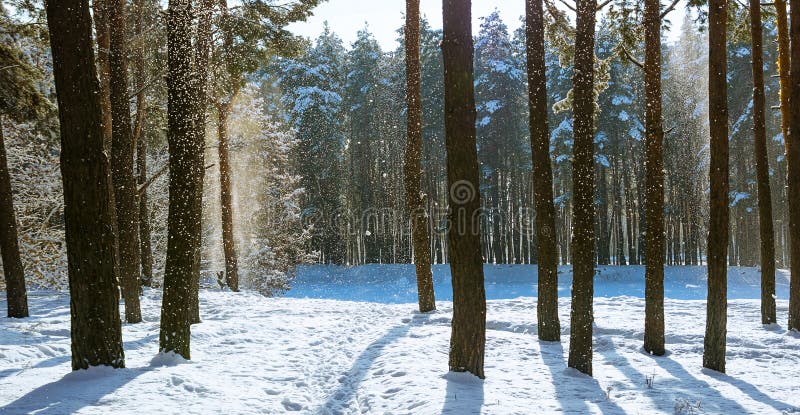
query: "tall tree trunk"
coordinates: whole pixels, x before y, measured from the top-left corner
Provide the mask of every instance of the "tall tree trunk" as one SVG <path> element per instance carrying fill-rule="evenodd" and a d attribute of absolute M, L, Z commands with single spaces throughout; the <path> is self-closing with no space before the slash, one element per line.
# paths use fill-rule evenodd
<path fill-rule="evenodd" d="M 429 312 L 435 310 L 435 296 L 432 276 L 428 229 L 428 216 L 425 207 L 425 199 L 421 189 L 422 116 L 420 54 L 420 29 L 419 0 L 406 0 L 405 46 L 406 50 L 406 83 L 407 125 L 407 139 L 404 166 L 406 205 L 411 221 L 414 262 L 417 280 L 418 300 L 420 312 Z"/>
<path fill-rule="evenodd" d="M 539 338 L 546 341 L 560 341 L 560 324 L 558 314 L 557 268 L 558 264 L 553 187 L 553 176 L 550 157 L 549 128 L 547 116 L 547 100 L 544 34 L 544 21 L 542 0 L 526 0 L 526 45 L 527 57 L 529 120 L 533 174 L 532 180 L 536 215 L 536 222 L 538 285 L 537 308 L 538 332 Z"/>
<path fill-rule="evenodd" d="M 596 0 L 577 0 L 577 14 L 573 83 L 574 147 L 573 176 L 573 234 L 572 241 L 573 263 L 573 278 L 570 341 L 568 365 L 586 374 L 592 375 L 593 280 L 595 269 L 594 202 L 594 52 L 595 37 Z"/>
<path fill-rule="evenodd" d="M 778 51 L 778 58 L 777 65 L 779 80 L 781 123 L 781 130 L 784 140 L 785 149 L 788 153 L 788 142 L 791 106 L 790 100 L 791 96 L 791 85 L 792 81 L 790 72 L 791 62 L 791 54 L 789 34 L 789 25 L 787 13 L 787 5 L 786 0 L 777 0 L 773 3 L 776 10 L 776 23 Z"/>
<path fill-rule="evenodd" d="M 725 366 L 727 307 L 727 252 L 729 240 L 729 154 L 728 131 L 726 42 L 727 38 L 726 26 L 727 20 L 726 8 L 728 0 L 709 0 L 709 107 L 710 129 L 710 215 L 708 241 L 708 291 L 706 332 L 704 344 L 703 367 L 725 373 Z"/>
<path fill-rule="evenodd" d="M 146 6 L 144 0 L 135 0 L 135 7 L 136 11 L 135 30 L 137 37 L 134 54 L 135 87 L 137 91 L 136 100 L 136 117 L 133 140 L 136 145 L 136 170 L 138 177 L 138 185 L 140 186 L 147 182 L 147 157 L 148 145 L 147 138 L 144 132 L 144 125 L 147 106 L 145 95 L 145 81 L 144 41 L 142 37 L 144 32 L 143 21 L 144 11 Z M 151 286 L 153 261 L 151 243 L 151 228 L 149 218 L 149 212 L 147 196 L 147 192 L 145 188 L 139 195 L 139 236 L 141 272 L 141 285 L 146 286 Z"/>
<path fill-rule="evenodd" d="M 170 0 L 167 13 L 168 71 L 167 81 L 168 97 L 169 192 L 168 236 L 162 307 L 160 338 L 160 351 L 173 352 L 190 359 L 190 314 L 192 298 L 197 293 L 192 290 L 193 269 L 195 258 L 200 248 L 201 220 L 201 207 L 195 202 L 199 184 L 198 178 L 203 176 L 203 143 L 195 132 L 196 106 L 193 88 L 196 84 L 193 60 L 191 0 Z"/>
<path fill-rule="evenodd" d="M 231 290 L 235 292 L 239 291 L 238 264 L 234 237 L 233 226 L 232 181 L 229 153 L 228 118 L 232 102 L 218 104 L 218 148 L 220 179 L 221 220 L 223 247 L 225 261 L 226 283 Z"/>
<path fill-rule="evenodd" d="M 110 78 L 110 28 L 109 21 L 110 7 L 107 0 L 92 0 L 92 6 L 94 21 L 95 36 L 97 47 L 97 62 L 99 81 L 99 91 L 101 107 L 102 124 L 105 148 L 110 154 L 112 138 L 112 120 L 111 101 Z"/>
<path fill-rule="evenodd" d="M 763 41 L 761 15 L 761 4 L 759 0 L 750 0 L 753 85 L 753 113 L 755 158 L 757 174 L 757 184 L 759 215 L 761 266 L 761 311 L 763 324 L 769 324 L 776 323 L 775 284 L 775 246 L 772 210 L 772 205 L 766 135 L 764 78 L 763 67 Z"/>
<path fill-rule="evenodd" d="M 473 78 L 473 42 L 471 24 L 471 0 L 443 0 L 443 37 L 442 46 L 444 70 L 445 126 L 446 135 L 447 173 L 449 189 L 450 225 L 448 235 L 453 292 L 453 314 L 449 361 L 449 370 L 457 372 L 469 372 L 484 379 L 484 367 L 486 308 L 484 280 L 481 252 L 480 225 L 478 213 L 480 206 L 479 180 L 476 141 L 476 115 Z"/>
<path fill-rule="evenodd" d="M 664 324 L 664 266 L 665 232 L 663 211 L 664 207 L 663 138 L 661 70 L 661 31 L 660 0 L 646 0 L 644 15 L 645 43 L 645 99 L 646 167 L 645 201 L 646 217 L 645 272 L 646 288 L 644 349 L 649 353 L 660 356 L 665 354 Z"/>
<path fill-rule="evenodd" d="M 790 268 L 791 275 L 790 294 L 789 319 L 788 330 L 800 331 L 800 0 L 791 0 L 790 4 L 791 16 L 791 75 L 790 120 L 787 153 L 788 175 L 789 228 Z"/>
<path fill-rule="evenodd" d="M 98 78 L 95 65 L 91 33 L 92 23 L 87 0 L 62 0 L 58 2 L 45 2 L 58 104 L 61 136 L 61 169 L 64 193 L 64 211 L 71 313 L 72 365 L 74 370 L 100 365 L 106 365 L 119 368 L 124 367 L 124 358 L 118 302 L 116 255 L 114 245 L 114 215 L 110 163 L 105 151 Z"/>
<path fill-rule="evenodd" d="M 2 257 L 3 270 L 6 288 L 7 311 L 9 318 L 24 318 L 29 316 L 24 270 L 19 251 L 16 217 L 13 204 L 13 194 L 4 141 L 2 119 L 0 115 L 0 253 Z"/>
<path fill-rule="evenodd" d="M 229 28 L 223 35 L 223 60 L 227 76 L 223 94 L 227 95 L 217 104 L 218 112 L 218 128 L 220 171 L 220 191 L 223 247 L 225 260 L 226 278 L 226 283 L 233 292 L 239 291 L 238 267 L 233 230 L 232 182 L 231 171 L 229 159 L 227 124 L 229 114 L 239 90 L 239 76 L 234 68 L 234 61 L 236 57 L 233 50 L 233 34 Z M 226 22 L 229 18 L 229 14 L 226 0 L 221 0 L 220 4 L 222 17 Z"/>
<path fill-rule="evenodd" d="M 109 62 L 112 118 L 112 175 L 116 208 L 120 275 L 120 280 L 125 307 L 125 320 L 129 323 L 141 322 L 139 273 L 139 220 L 138 189 L 134 172 L 134 154 L 135 144 L 132 137 L 128 83 L 127 58 L 126 0 L 110 0 L 109 6 L 110 48 Z"/>
<path fill-rule="evenodd" d="M 202 0 L 200 14 L 198 21 L 195 45 L 195 71 L 197 75 L 195 87 L 195 101 L 196 107 L 195 111 L 194 132 L 197 136 L 197 140 L 202 146 L 200 165 L 204 165 L 205 142 L 208 102 L 208 68 L 210 59 L 212 28 L 211 24 L 215 0 Z M 202 252 L 201 248 L 202 244 L 198 241 L 192 267 L 191 290 L 192 294 L 190 302 L 190 323 L 195 324 L 200 322 L 199 303 L 199 289 L 201 256 Z M 194 179 L 198 181 L 194 200 L 195 208 L 202 214 L 203 191 L 205 168 L 203 173 Z"/>

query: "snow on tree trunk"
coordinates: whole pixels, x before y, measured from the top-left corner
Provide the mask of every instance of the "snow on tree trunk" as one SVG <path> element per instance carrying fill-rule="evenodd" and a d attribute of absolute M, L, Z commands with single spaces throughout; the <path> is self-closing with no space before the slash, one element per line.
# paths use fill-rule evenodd
<path fill-rule="evenodd" d="M 204 172 L 203 159 L 204 145 L 194 128 L 194 122 L 196 118 L 195 73 L 193 69 L 192 22 L 191 0 L 170 0 L 167 13 L 168 69 L 167 85 L 168 89 L 169 197 L 167 257 L 165 268 L 159 349 L 163 352 L 174 352 L 186 359 L 190 359 L 190 314 L 192 299 L 197 294 L 192 289 L 193 270 L 200 246 L 201 226 L 201 205 L 196 202 L 201 180 Z"/>

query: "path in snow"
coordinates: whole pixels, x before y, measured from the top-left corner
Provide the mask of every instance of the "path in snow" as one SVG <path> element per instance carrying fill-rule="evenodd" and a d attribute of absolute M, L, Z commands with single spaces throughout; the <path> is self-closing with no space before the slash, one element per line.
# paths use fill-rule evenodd
<path fill-rule="evenodd" d="M 535 299 L 531 297 L 488 301 L 486 378 L 483 382 L 467 374 L 447 374 L 447 357 L 452 303 L 440 302 L 436 314 L 416 314 L 414 304 L 388 304 L 311 299 L 266 299 L 255 294 L 203 291 L 201 297 L 203 323 L 192 327 L 192 362 L 157 355 L 160 292 L 148 289 L 142 303 L 145 323 L 124 326 L 127 370 L 99 368 L 70 373 L 68 295 L 51 293 L 33 293 L 30 299 L 33 318 L 21 320 L 0 319 L 0 414 L 35 413 L 57 414 L 78 413 L 223 413 L 418 414 L 595 413 L 614 414 L 689 413 L 764 414 L 800 411 L 800 336 L 779 326 L 761 326 L 758 300 L 731 300 L 729 306 L 728 376 L 701 369 L 705 308 L 705 301 L 673 300 L 666 301 L 668 356 L 659 358 L 641 353 L 644 301 L 634 297 L 596 298 L 594 379 L 567 369 L 569 298 L 560 300 L 563 343 L 539 343 L 536 338 Z M 778 300 L 779 322 L 786 321 L 787 301 Z M 652 389 L 646 386 L 648 376 L 654 379 Z"/>

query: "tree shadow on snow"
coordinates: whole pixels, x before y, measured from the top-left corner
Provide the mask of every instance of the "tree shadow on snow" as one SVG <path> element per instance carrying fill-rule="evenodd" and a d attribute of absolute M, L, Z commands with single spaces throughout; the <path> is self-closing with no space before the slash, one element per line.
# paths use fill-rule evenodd
<path fill-rule="evenodd" d="M 790 412 L 798 409 L 791 405 L 774 399 L 761 391 L 753 385 L 743 380 L 732 377 L 728 375 L 704 369 L 704 373 L 709 376 L 714 378 L 719 381 L 727 383 L 735 387 L 740 391 L 754 400 L 770 406 L 781 413 Z"/>
<path fill-rule="evenodd" d="M 447 382 L 445 400 L 441 414 L 479 414 L 484 403 L 484 381 L 468 372 L 458 373 L 454 372 L 450 372 L 443 377 Z"/>
<path fill-rule="evenodd" d="M 664 413 L 674 412 L 675 404 L 668 395 L 662 395 L 660 390 L 656 389 L 654 385 L 652 389 L 647 385 L 647 376 L 632 366 L 627 358 L 617 353 L 615 346 L 609 339 L 609 343 L 603 347 L 596 348 L 604 357 L 606 362 L 624 374 L 632 383 L 643 387 L 642 392 L 654 403 L 658 410 Z"/>
<path fill-rule="evenodd" d="M 418 313 L 413 315 L 412 319 L 407 323 L 393 327 L 382 336 L 370 344 L 356 359 L 350 370 L 340 378 L 340 386 L 333 392 L 322 406 L 318 412 L 323 413 L 340 413 L 351 407 L 352 402 L 360 385 L 364 380 L 373 364 L 381 355 L 382 350 L 387 346 L 408 333 L 413 326 L 425 324 L 431 315 Z"/>
<path fill-rule="evenodd" d="M 722 394 L 706 382 L 692 375 L 679 363 L 666 356 L 651 356 L 643 352 L 644 356 L 650 356 L 654 362 L 673 376 L 678 379 L 676 386 L 683 385 L 683 389 L 678 389 L 694 400 L 699 400 L 702 404 L 704 408 L 709 407 L 708 400 L 719 403 L 719 407 L 714 409 L 714 412 L 725 413 L 750 413 L 750 411 L 743 407 L 739 403 L 732 399 L 724 397 Z M 710 375 L 715 372 L 704 369 L 704 373 Z"/>
<path fill-rule="evenodd" d="M 605 414 L 622 414 L 626 413 L 614 402 L 607 398 L 606 391 L 602 390 L 597 380 L 574 369 L 568 368 L 564 356 L 563 345 L 559 342 L 548 342 L 539 340 L 542 360 L 549 369 L 556 391 L 556 397 L 559 402 L 562 412 L 566 413 L 583 414 L 590 413 L 591 409 L 587 402 L 596 403 L 599 409 Z"/>
<path fill-rule="evenodd" d="M 96 405 L 107 395 L 120 388 L 142 374 L 145 370 L 127 369 L 115 369 L 108 367 L 94 367 L 88 370 L 82 370 L 71 372 L 59 380 L 41 386 L 12 402 L 0 408 L 0 413 L 7 414 L 19 414 L 30 413 L 60 415 L 77 412 L 83 408 Z"/>

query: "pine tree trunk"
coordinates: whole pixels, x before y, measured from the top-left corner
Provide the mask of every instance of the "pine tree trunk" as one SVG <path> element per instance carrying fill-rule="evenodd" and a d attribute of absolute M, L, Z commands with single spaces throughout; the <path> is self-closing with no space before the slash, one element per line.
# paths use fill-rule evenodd
<path fill-rule="evenodd" d="M 544 33 L 544 20 L 542 0 L 526 0 L 526 45 L 527 57 L 529 120 L 533 174 L 532 180 L 536 217 L 537 260 L 538 278 L 537 315 L 539 339 L 547 341 L 560 341 L 561 330 L 558 314 L 558 301 L 557 276 L 558 257 L 555 227 L 556 218 L 553 191 L 553 176 L 550 157 L 549 126 L 547 116 L 547 100 Z"/>
<path fill-rule="evenodd" d="M 233 228 L 233 214 L 231 169 L 229 156 L 228 119 L 230 108 L 230 103 L 224 103 L 218 106 L 218 149 L 219 161 L 220 183 L 221 222 L 222 230 L 223 250 L 225 259 L 226 283 L 231 290 L 235 292 L 239 291 L 238 268 L 238 261 L 236 252 Z"/>
<path fill-rule="evenodd" d="M 211 28 L 212 16 L 215 0 L 202 0 L 200 14 L 198 21 L 195 45 L 195 61 L 194 65 L 197 76 L 195 87 L 195 112 L 194 131 L 197 136 L 198 141 L 202 146 L 200 165 L 204 167 L 205 157 L 206 128 L 208 101 L 208 68 L 210 59 L 211 41 Z M 201 322 L 199 310 L 199 292 L 200 270 L 202 255 L 202 243 L 198 241 L 198 247 L 193 262 L 191 283 L 190 322 L 196 324 Z M 204 180 L 205 168 L 203 173 L 197 177 L 196 192 L 194 201 L 196 209 L 202 213 Z"/>
<path fill-rule="evenodd" d="M 147 106 L 144 87 L 145 82 L 144 41 L 141 37 L 144 32 L 143 21 L 143 15 L 146 6 L 144 0 L 135 0 L 135 7 L 136 11 L 135 30 L 138 38 L 135 47 L 134 65 L 136 96 L 136 117 L 133 140 L 136 145 L 136 170 L 138 177 L 137 184 L 140 186 L 147 182 L 147 157 L 148 145 L 147 138 L 144 132 L 144 125 Z M 141 268 L 141 284 L 148 287 L 152 285 L 152 275 L 153 262 L 151 242 L 151 228 L 149 218 L 149 211 L 146 189 L 139 194 L 139 244 Z"/>
<path fill-rule="evenodd" d="M 786 0 L 777 0 L 773 3 L 776 10 L 776 24 L 778 51 L 778 58 L 777 65 L 779 80 L 781 123 L 781 130 L 784 141 L 785 149 L 788 153 L 788 143 L 791 106 L 790 100 L 791 96 L 791 85 L 792 81 L 790 72 L 791 62 L 791 54 L 789 34 L 789 25 L 787 13 L 787 5 Z"/>
<path fill-rule="evenodd" d="M 149 213 L 147 189 L 144 189 L 139 196 L 139 235 L 142 278 L 141 282 L 142 286 L 151 287 L 153 282 L 153 261 L 151 239 L 151 227 Z M 148 181 L 147 165 L 148 139 L 146 134 L 140 133 L 137 140 L 137 162 L 138 184 L 140 187 Z M 144 104 L 140 100 L 139 104 Z"/>
<path fill-rule="evenodd" d="M 122 0 L 110 0 L 108 11 L 110 32 L 110 53 L 109 57 L 112 124 L 112 175 L 116 208 L 120 275 L 120 280 L 125 307 L 125 320 L 129 323 L 141 322 L 139 273 L 139 220 L 138 189 L 134 172 L 134 154 L 135 144 L 132 137 L 128 83 L 126 33 L 126 2 Z"/>
<path fill-rule="evenodd" d="M 442 47 L 444 68 L 445 124 L 450 217 L 448 236 L 453 290 L 453 314 L 449 361 L 449 370 L 457 372 L 470 372 L 480 378 L 484 378 L 485 331 L 486 307 L 479 218 L 477 214 L 480 207 L 478 164 L 476 144 L 476 115 L 473 78 L 473 43 L 471 25 L 471 0 L 443 0 L 443 36 Z"/>
<path fill-rule="evenodd" d="M 58 2 L 46 2 L 46 8 L 58 104 L 61 136 L 61 170 L 64 194 L 64 211 L 71 313 L 72 365 L 74 370 L 100 365 L 106 365 L 119 368 L 124 367 L 124 356 L 119 315 L 114 226 L 114 207 L 112 193 L 110 162 L 104 150 L 105 142 L 101 114 L 100 92 L 92 46 L 91 30 L 92 26 L 88 3 L 84 0 L 62 0 Z"/>
<path fill-rule="evenodd" d="M 726 27 L 727 19 L 726 10 L 727 0 L 711 0 L 709 5 L 709 99 L 710 137 L 710 216 L 707 254 L 708 260 L 708 291 L 706 332 L 704 344 L 703 367 L 725 373 L 726 330 L 727 316 L 727 252 L 729 241 L 729 154 L 728 131 L 726 42 L 727 38 Z"/>
<path fill-rule="evenodd" d="M 573 235 L 572 240 L 573 276 L 570 345 L 568 365 L 588 375 L 592 373 L 593 280 L 595 271 L 594 200 L 594 48 L 595 38 L 596 0 L 577 0 L 577 12 L 573 84 L 574 146 L 573 177 Z"/>
<path fill-rule="evenodd" d="M 791 107 L 787 153 L 788 175 L 789 240 L 791 281 L 790 288 L 789 321 L 788 330 L 800 331 L 800 0 L 791 0 L 790 4 L 791 16 L 791 26 L 790 30 L 791 42 L 791 95 L 790 99 Z"/>
<path fill-rule="evenodd" d="M 110 28 L 109 21 L 110 7 L 107 0 L 92 0 L 92 6 L 94 21 L 95 36 L 97 47 L 97 64 L 99 80 L 101 109 L 102 115 L 102 125 L 106 149 L 110 154 L 111 149 L 112 135 L 112 120 L 111 101 L 110 78 Z"/>
<path fill-rule="evenodd" d="M 435 310 L 435 295 L 432 276 L 428 229 L 428 217 L 425 207 L 425 198 L 422 193 L 421 186 L 422 122 L 421 82 L 420 63 L 420 29 L 419 0 L 406 0 L 405 46 L 406 50 L 406 73 L 407 139 L 404 166 L 406 204 L 411 221 L 414 263 L 417 277 L 418 300 L 420 312 L 429 312 Z"/>
<path fill-rule="evenodd" d="M 645 99 L 646 167 L 645 191 L 646 227 L 645 307 L 645 324 L 644 349 L 649 353 L 660 356 L 665 354 L 664 289 L 664 264 L 665 232 L 663 211 L 664 207 L 663 137 L 661 71 L 661 31 L 660 0 L 645 0 L 644 22 L 645 36 Z"/>
<path fill-rule="evenodd" d="M 200 248 L 201 218 L 201 207 L 196 203 L 199 181 L 203 174 L 203 143 L 195 132 L 196 108 L 194 92 L 195 76 L 192 59 L 193 53 L 192 38 L 192 13 L 190 0 L 170 0 L 167 13 L 168 71 L 167 83 L 168 95 L 169 194 L 168 237 L 164 281 L 159 349 L 163 352 L 173 352 L 190 359 L 190 315 L 192 299 L 196 294 L 192 289 L 193 269 L 195 258 Z"/>
<path fill-rule="evenodd" d="M 755 156 L 757 175 L 760 238 L 761 276 L 761 304 L 762 324 L 769 324 L 776 323 L 775 284 L 775 247 L 769 170 L 766 135 L 765 106 L 761 9 L 760 0 L 750 0 L 753 84 L 753 113 Z"/>
<path fill-rule="evenodd" d="M 13 194 L 4 141 L 2 118 L 0 115 L 0 253 L 2 257 L 3 270 L 6 288 L 7 311 L 9 318 L 24 318 L 29 316 L 24 270 L 19 251 L 16 216 L 13 204 Z"/>

